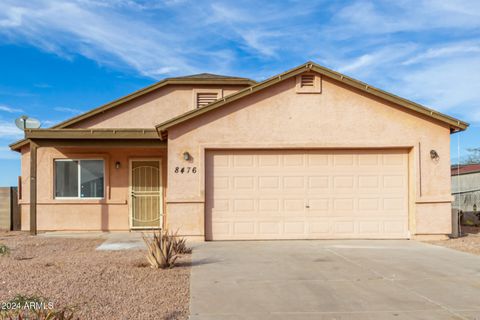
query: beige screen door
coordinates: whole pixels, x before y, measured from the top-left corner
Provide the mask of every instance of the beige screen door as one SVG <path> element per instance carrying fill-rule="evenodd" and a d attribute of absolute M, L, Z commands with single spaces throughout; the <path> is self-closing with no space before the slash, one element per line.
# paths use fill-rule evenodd
<path fill-rule="evenodd" d="M 157 228 L 161 227 L 162 207 L 161 164 L 160 159 L 140 159 L 136 160 L 131 160 L 130 165 L 131 177 L 130 181 L 131 203 L 130 207 L 131 213 L 131 228 Z"/>

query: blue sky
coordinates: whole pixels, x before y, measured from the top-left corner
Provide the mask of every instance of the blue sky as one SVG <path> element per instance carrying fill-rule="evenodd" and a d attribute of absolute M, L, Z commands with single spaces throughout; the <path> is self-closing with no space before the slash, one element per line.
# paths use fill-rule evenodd
<path fill-rule="evenodd" d="M 369 1 L 186 1 L 179 0 L 151 1 L 118 0 L 114 1 L 84 0 L 61 1 L 19 1 L 1 0 L 0 8 L 0 186 L 15 185 L 20 171 L 19 156 L 7 148 L 8 144 L 23 136 L 12 122 L 22 113 L 40 119 L 45 128 L 169 76 L 207 72 L 248 77 L 260 80 L 311 60 L 396 94 L 472 123 L 466 132 L 452 135 L 452 161 L 456 162 L 458 139 L 463 157 L 467 148 L 479 147 L 480 121 L 480 1 L 429 0 Z"/>

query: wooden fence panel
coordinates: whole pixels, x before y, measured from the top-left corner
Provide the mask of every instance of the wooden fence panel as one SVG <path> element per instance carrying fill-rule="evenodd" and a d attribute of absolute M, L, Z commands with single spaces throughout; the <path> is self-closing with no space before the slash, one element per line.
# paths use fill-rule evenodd
<path fill-rule="evenodd" d="M 20 207 L 18 203 L 19 196 L 17 187 L 12 187 L 11 190 L 11 230 L 17 231 L 21 230 L 21 218 Z"/>
<path fill-rule="evenodd" d="M 0 187 L 0 230 L 21 230 L 20 209 L 18 203 L 18 191 L 17 187 Z"/>
<path fill-rule="evenodd" d="M 11 228 L 11 188 L 9 187 L 0 187 L 0 230 L 10 230 Z"/>

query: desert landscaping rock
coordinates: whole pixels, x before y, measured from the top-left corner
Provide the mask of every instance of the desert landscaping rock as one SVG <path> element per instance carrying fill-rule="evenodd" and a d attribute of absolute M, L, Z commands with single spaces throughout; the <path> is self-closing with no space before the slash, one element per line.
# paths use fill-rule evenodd
<path fill-rule="evenodd" d="M 77 307 L 76 315 L 81 319 L 187 319 L 188 315 L 190 264 L 190 257 L 187 255 L 178 260 L 176 268 L 165 270 L 151 269 L 146 262 L 144 250 L 113 251 L 95 250 L 105 239 L 87 239 L 34 237 L 21 233 L 1 233 L 0 242 L 12 249 L 9 255 L 0 257 L 0 301 L 8 301 L 18 294 L 42 296 L 53 302 L 56 308 L 67 306 Z"/>
<path fill-rule="evenodd" d="M 429 243 L 436 245 L 442 246 L 461 251 L 478 255 L 480 255 L 480 227 L 468 227 L 464 226 L 462 229 L 464 236 L 454 239 L 431 241 Z"/>

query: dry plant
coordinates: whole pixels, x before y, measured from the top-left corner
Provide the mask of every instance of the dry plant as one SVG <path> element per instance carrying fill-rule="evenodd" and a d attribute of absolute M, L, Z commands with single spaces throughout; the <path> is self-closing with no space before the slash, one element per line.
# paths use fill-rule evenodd
<path fill-rule="evenodd" d="M 36 296 L 28 296 L 18 295 L 10 301 L 6 303 L 0 311 L 0 320 L 78 320 L 79 318 L 75 316 L 75 312 L 74 308 L 67 308 L 67 307 L 57 310 L 47 307 L 49 304 L 45 298 Z M 10 305 L 10 309 L 5 308 Z"/>
<path fill-rule="evenodd" d="M 144 234 L 142 235 L 145 243 L 147 247 L 147 259 L 150 264 L 152 268 L 160 268 L 164 269 L 169 268 L 173 268 L 178 257 L 178 253 L 174 250 L 174 237 L 166 231 L 160 230 L 158 232 L 154 232 L 151 239 Z"/>
<path fill-rule="evenodd" d="M 171 234 L 170 237 L 171 237 L 173 242 L 174 250 L 177 254 L 190 254 L 192 253 L 192 249 L 186 245 L 186 239 L 178 236 L 178 229 L 176 232 Z"/>

